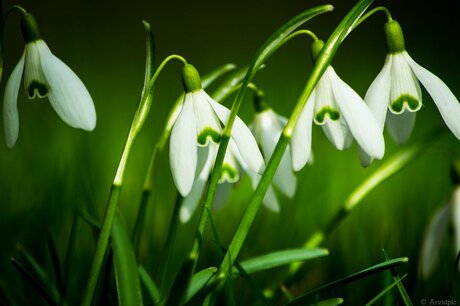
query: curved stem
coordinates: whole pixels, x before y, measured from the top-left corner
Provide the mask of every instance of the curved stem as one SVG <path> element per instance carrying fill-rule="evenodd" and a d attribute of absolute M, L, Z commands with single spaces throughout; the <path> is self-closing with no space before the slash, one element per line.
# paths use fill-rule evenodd
<path fill-rule="evenodd" d="M 388 21 L 393 21 L 392 16 L 390 12 L 387 8 L 383 6 L 379 6 L 371 10 L 360 18 L 356 23 L 351 30 L 351 31 L 358 27 L 360 24 L 366 20 L 371 16 L 378 12 L 382 12 L 385 13 L 386 16 Z"/>
<path fill-rule="evenodd" d="M 306 35 L 310 37 L 315 41 L 319 40 L 318 39 L 317 35 L 312 32 L 311 30 L 303 29 L 301 30 L 299 30 L 291 34 L 285 39 L 285 43 L 290 40 L 298 36 L 302 35 Z"/>
<path fill-rule="evenodd" d="M 164 59 L 149 82 L 142 96 L 141 101 L 135 114 L 128 135 L 111 189 L 109 195 L 108 204 L 105 213 L 103 222 L 90 272 L 86 290 L 81 305 L 86 306 L 90 306 L 93 298 L 100 272 L 108 245 L 113 221 L 117 207 L 118 201 L 122 186 L 128 158 L 135 140 L 143 125 L 149 112 L 152 103 L 151 92 L 157 78 L 166 64 L 173 59 L 177 59 L 185 63 L 187 63 L 183 57 L 176 55 L 172 55 Z"/>

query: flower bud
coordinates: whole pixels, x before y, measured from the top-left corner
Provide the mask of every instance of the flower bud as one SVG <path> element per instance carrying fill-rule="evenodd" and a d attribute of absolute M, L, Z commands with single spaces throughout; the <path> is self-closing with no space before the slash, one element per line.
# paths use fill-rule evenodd
<path fill-rule="evenodd" d="M 41 39 L 41 37 L 37 23 L 35 19 L 31 14 L 27 13 L 22 16 L 22 17 L 20 21 L 21 29 L 22 33 L 25 43 L 28 43 Z"/>
<path fill-rule="evenodd" d="M 198 72 L 195 68 L 195 67 L 190 64 L 185 64 L 183 68 L 182 76 L 182 80 L 185 92 L 195 92 L 201 89 L 202 89 L 201 82 L 201 80 Z"/>
<path fill-rule="evenodd" d="M 324 41 L 320 40 L 315 40 L 312 45 L 312 57 L 314 63 L 322 50 L 325 44 Z"/>
<path fill-rule="evenodd" d="M 404 36 L 400 25 L 397 21 L 393 20 L 391 20 L 386 23 L 384 28 L 388 47 L 390 53 L 397 53 L 405 51 L 405 47 Z"/>

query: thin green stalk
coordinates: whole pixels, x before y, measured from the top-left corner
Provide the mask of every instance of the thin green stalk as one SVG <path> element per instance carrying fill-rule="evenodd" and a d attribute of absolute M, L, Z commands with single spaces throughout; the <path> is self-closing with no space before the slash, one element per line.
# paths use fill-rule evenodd
<path fill-rule="evenodd" d="M 256 73 L 268 58 L 272 54 L 284 44 L 284 39 L 291 33 L 307 21 L 316 16 L 330 11 L 334 8 L 330 5 L 326 5 L 313 8 L 298 15 L 281 27 L 271 36 L 267 40 L 257 53 L 251 65 L 248 69 L 246 76 L 234 101 L 232 107 L 229 117 L 222 134 L 216 159 L 214 168 L 212 172 L 208 190 L 205 197 L 204 205 L 202 208 L 198 228 L 191 253 L 189 257 L 197 259 L 203 236 L 208 220 L 206 211 L 211 207 L 216 190 L 222 168 L 225 152 L 228 145 L 233 125 L 246 90 L 249 84 Z M 228 263 L 228 257 L 223 261 Z"/>
<path fill-rule="evenodd" d="M 438 139 L 441 131 L 440 129 L 436 129 L 423 139 L 399 151 L 389 158 L 371 175 L 350 194 L 344 202 L 340 209 L 324 229 L 315 233 L 305 242 L 304 247 L 309 248 L 317 247 L 321 244 L 325 237 L 338 227 L 346 218 L 362 201 L 368 194 L 388 179 L 403 169 L 409 164 L 421 156 L 432 143 Z"/>
<path fill-rule="evenodd" d="M 293 112 L 286 125 L 257 187 L 251 199 L 234 236 L 231 242 L 227 253 L 219 268 L 217 275 L 221 287 L 223 282 L 230 273 L 227 262 L 233 262 L 236 258 L 244 242 L 266 192 L 270 184 L 289 142 L 291 138 L 298 119 L 311 93 L 324 72 L 327 68 L 332 60 L 339 46 L 347 32 L 366 10 L 373 0 L 361 0 L 356 4 L 339 25 L 326 43 L 319 55 L 314 65 L 313 70 L 297 102 Z"/>
<path fill-rule="evenodd" d="M 161 274 L 160 291 L 163 293 L 167 292 L 169 288 L 168 287 L 166 282 L 169 275 L 169 266 L 171 258 L 177 231 L 179 224 L 179 214 L 182 201 L 182 196 L 178 193 L 177 193 L 174 207 L 173 212 L 171 218 L 170 225 L 168 230 L 166 242 L 164 248 L 164 254 L 163 259 L 161 263 Z"/>
<path fill-rule="evenodd" d="M 91 268 L 85 293 L 81 305 L 86 306 L 91 305 L 105 254 L 108 246 L 113 220 L 117 207 L 119 197 L 123 182 L 127 161 L 136 138 L 142 127 L 147 117 L 152 103 L 151 94 L 154 84 L 160 73 L 166 64 L 174 58 L 186 63 L 185 59 L 177 55 L 170 55 L 160 65 L 146 87 L 142 96 L 141 101 L 132 122 L 130 129 L 122 154 L 115 177 L 113 181 L 109 196 L 108 204 L 106 210 L 93 261 Z"/>

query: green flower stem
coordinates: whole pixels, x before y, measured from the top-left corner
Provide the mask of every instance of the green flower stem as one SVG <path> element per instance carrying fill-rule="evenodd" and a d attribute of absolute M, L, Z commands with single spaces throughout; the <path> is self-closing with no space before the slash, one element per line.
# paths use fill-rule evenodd
<path fill-rule="evenodd" d="M 198 228 L 191 253 L 190 252 L 189 258 L 196 260 L 198 257 L 203 235 L 208 221 L 208 217 L 206 211 L 210 210 L 221 173 L 225 152 L 229 142 L 232 127 L 243 99 L 246 89 L 254 76 L 264 63 L 276 50 L 282 46 L 285 38 L 296 29 L 310 19 L 320 14 L 328 12 L 334 8 L 330 5 L 323 5 L 308 10 L 298 15 L 289 21 L 273 34 L 258 51 L 251 65 L 248 69 L 246 76 L 234 101 L 228 121 L 223 131 L 214 167 L 212 172 L 208 190 L 205 197 L 204 205 L 202 208 Z"/>
<path fill-rule="evenodd" d="M 224 281 L 231 271 L 228 262 L 234 262 L 243 244 L 262 201 L 266 191 L 271 183 L 273 177 L 284 153 L 291 138 L 298 119 L 311 93 L 324 72 L 327 68 L 332 60 L 339 46 L 347 32 L 366 10 L 373 0 L 361 0 L 356 4 L 339 25 L 326 43 L 323 49 L 319 55 L 304 89 L 297 101 L 296 106 L 287 123 L 257 187 L 249 202 L 248 206 L 246 210 L 217 273 L 219 284 L 218 289 L 222 288 Z M 228 142 L 227 135 L 223 138 Z"/>
<path fill-rule="evenodd" d="M 3 10 L 3 1 L 0 1 L 0 27 L 1 25 L 0 34 L 0 82 L 1 82 L 3 74 L 4 52 L 4 43 L 5 27 L 7 19 L 11 12 L 16 11 L 16 10 L 21 12 L 22 14 L 26 14 L 27 12 L 24 8 L 18 5 L 14 5 L 9 8 L 4 15 Z"/>
<path fill-rule="evenodd" d="M 299 30 L 291 34 L 285 39 L 285 43 L 290 40 L 300 35 L 306 35 L 310 37 L 315 41 L 319 40 L 318 39 L 317 35 L 312 32 L 311 30 L 303 29 L 301 30 Z"/>
<path fill-rule="evenodd" d="M 163 294 L 168 291 L 169 287 L 168 289 L 166 282 L 169 275 L 169 268 L 170 258 L 171 258 L 177 231 L 179 223 L 179 215 L 180 209 L 182 202 L 182 196 L 178 193 L 177 193 L 174 207 L 169 228 L 168 230 L 166 242 L 164 246 L 164 254 L 163 259 L 161 263 L 161 274 L 160 272 L 161 277 L 160 290 Z"/>
<path fill-rule="evenodd" d="M 315 248 L 319 246 L 329 234 L 337 228 L 362 201 L 367 195 L 384 182 L 400 171 L 423 154 L 431 144 L 435 140 L 439 139 L 440 129 L 436 129 L 425 138 L 418 142 L 410 146 L 399 151 L 386 161 L 371 175 L 349 195 L 339 210 L 323 229 L 315 232 L 303 245 L 306 248 Z M 299 270 L 302 264 L 294 263 L 290 265 L 289 274 L 290 277 L 294 276 Z"/>
<path fill-rule="evenodd" d="M 392 16 L 390 12 L 387 8 L 383 6 L 379 6 L 371 10 L 361 17 L 356 23 L 349 31 L 348 34 L 356 28 L 363 22 L 373 15 L 378 12 L 382 12 L 385 13 L 386 16 L 388 21 L 393 21 Z"/>
<path fill-rule="evenodd" d="M 154 84 L 160 73 L 166 64 L 174 58 L 186 63 L 185 59 L 177 55 L 170 55 L 160 65 L 146 87 L 143 94 L 138 108 L 134 116 L 125 145 L 122 154 L 115 177 L 113 181 L 109 196 L 108 204 L 105 213 L 94 257 L 89 276 L 87 287 L 81 305 L 86 306 L 90 306 L 93 298 L 102 265 L 108 245 L 114 216 L 116 211 L 119 197 L 123 182 L 127 161 L 135 140 L 143 125 L 149 112 L 152 103 L 151 94 Z"/>

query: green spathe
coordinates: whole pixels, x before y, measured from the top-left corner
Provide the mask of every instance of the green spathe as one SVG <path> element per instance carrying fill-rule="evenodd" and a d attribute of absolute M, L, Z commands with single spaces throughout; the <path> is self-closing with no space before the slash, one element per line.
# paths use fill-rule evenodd
<path fill-rule="evenodd" d="M 199 74 L 198 72 L 193 65 L 189 64 L 185 64 L 183 68 L 182 76 L 182 80 L 185 92 L 195 92 L 201 89 L 202 89 L 201 79 Z"/>
<path fill-rule="evenodd" d="M 202 146 L 206 146 L 208 143 L 209 139 L 213 141 L 215 143 L 219 143 L 221 136 L 218 131 L 215 130 L 210 127 L 207 127 L 202 130 L 199 133 L 197 137 L 197 139 L 198 145 Z"/>
<path fill-rule="evenodd" d="M 316 124 L 320 125 L 324 124 L 327 119 L 327 115 L 331 121 L 337 121 L 340 117 L 340 112 L 337 110 L 329 106 L 326 106 L 322 108 L 314 115 L 314 120 Z"/>
<path fill-rule="evenodd" d="M 405 108 L 407 108 L 410 112 L 414 112 L 418 111 L 421 107 L 421 104 L 419 100 L 415 97 L 409 94 L 402 94 L 394 101 L 390 103 L 390 110 L 395 114 L 400 114 L 404 112 Z"/>
<path fill-rule="evenodd" d="M 20 23 L 22 33 L 25 43 L 28 43 L 36 41 L 41 39 L 41 37 L 39 29 L 36 21 L 32 14 L 27 13 L 22 16 Z"/>
<path fill-rule="evenodd" d="M 312 56 L 313 62 L 315 62 L 317 58 L 324 46 L 324 41 L 320 40 L 315 40 L 312 44 Z"/>
<path fill-rule="evenodd" d="M 397 53 L 405 51 L 405 47 L 404 36 L 400 25 L 397 21 L 393 20 L 386 22 L 384 29 L 388 47 L 390 53 Z"/>

